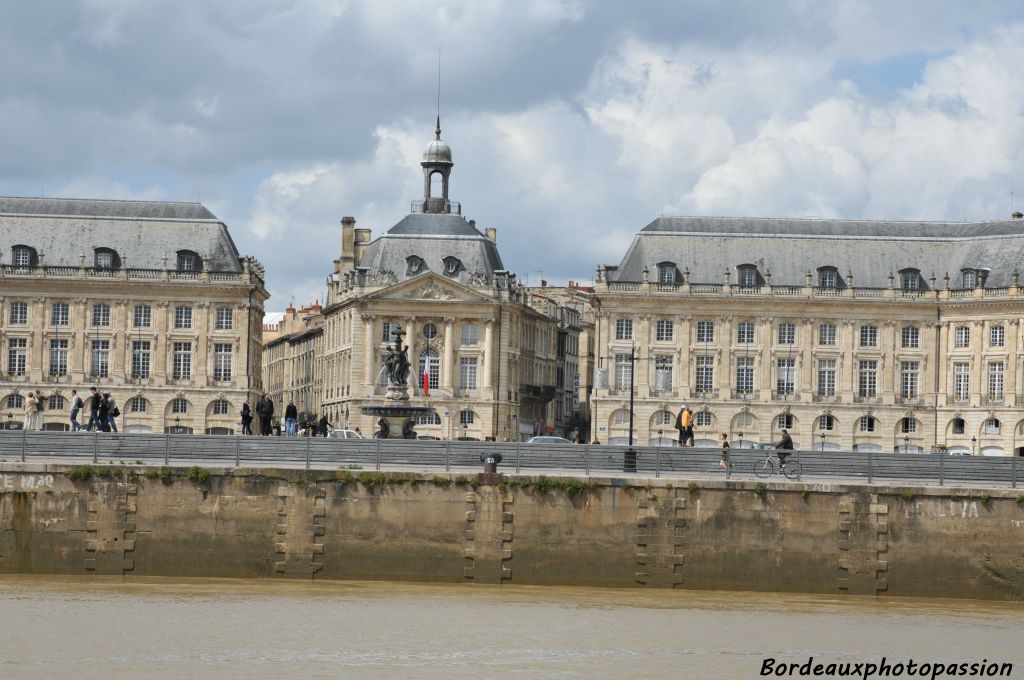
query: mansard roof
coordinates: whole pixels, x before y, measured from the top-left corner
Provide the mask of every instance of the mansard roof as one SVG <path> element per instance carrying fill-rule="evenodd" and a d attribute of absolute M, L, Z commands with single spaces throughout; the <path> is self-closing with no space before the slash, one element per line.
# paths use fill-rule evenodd
<path fill-rule="evenodd" d="M 933 273 L 940 281 L 946 272 L 952 276 L 964 269 L 989 270 L 985 285 L 993 287 L 1008 286 L 1024 257 L 1024 220 L 973 222 L 930 222 L 730 217 L 659 217 L 641 230 L 635 237 L 619 266 L 608 271 L 608 281 L 642 281 L 644 266 L 650 270 L 651 281 L 656 280 L 659 263 L 672 262 L 680 272 L 689 269 L 691 282 L 722 282 L 726 270 L 735 274 L 738 265 L 753 264 L 763 276 L 770 269 L 773 285 L 803 285 L 807 272 L 824 267 L 835 267 L 843 277 L 852 272 L 856 286 L 887 287 L 889 274 L 915 268 L 926 278 Z"/>
<path fill-rule="evenodd" d="M 495 271 L 504 269 L 496 245 L 461 216 L 452 214 L 413 213 L 406 216 L 384 234 L 368 245 L 359 265 L 374 273 L 389 271 L 394 273 L 399 282 L 429 271 L 444 273 L 445 259 L 455 258 L 460 264 L 457 272 L 450 275 L 453 280 L 464 281 L 478 271 L 489 280 Z M 418 257 L 425 265 L 416 272 L 409 272 L 409 258 L 413 256 Z"/>
<path fill-rule="evenodd" d="M 80 199 L 0 197 L 0 252 L 9 265 L 12 245 L 27 245 L 44 255 L 46 266 L 79 266 L 83 253 L 90 267 L 95 248 L 110 248 L 117 252 L 125 266 L 142 269 L 175 268 L 179 251 L 194 252 L 202 258 L 202 268 L 211 271 L 242 271 L 240 257 L 226 226 L 201 203 Z"/>

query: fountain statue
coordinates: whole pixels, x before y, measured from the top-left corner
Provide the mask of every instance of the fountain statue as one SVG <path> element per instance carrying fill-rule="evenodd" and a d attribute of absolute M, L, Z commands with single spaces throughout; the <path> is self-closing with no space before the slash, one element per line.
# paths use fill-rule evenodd
<path fill-rule="evenodd" d="M 415 417 L 435 414 L 435 408 L 428 406 L 415 406 L 408 403 L 410 401 L 408 380 L 411 366 L 408 354 L 408 346 L 403 346 L 402 341 L 405 332 L 398 328 L 392 331 L 393 345 L 389 349 L 378 377 L 387 376 L 387 391 L 382 405 L 366 406 L 361 407 L 362 413 L 379 417 L 378 426 L 375 437 L 384 439 L 393 438 L 416 439 L 415 426 Z M 391 418 L 405 420 L 400 427 L 392 427 Z"/>

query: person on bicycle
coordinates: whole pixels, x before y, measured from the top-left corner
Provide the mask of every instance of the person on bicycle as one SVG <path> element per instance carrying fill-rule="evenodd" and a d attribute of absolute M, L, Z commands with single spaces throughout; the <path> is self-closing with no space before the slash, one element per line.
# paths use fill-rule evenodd
<path fill-rule="evenodd" d="M 782 439 L 773 445 L 780 462 L 780 470 L 785 470 L 786 458 L 790 455 L 789 451 L 792 451 L 794 447 L 792 439 L 786 429 L 782 429 L 781 431 Z"/>

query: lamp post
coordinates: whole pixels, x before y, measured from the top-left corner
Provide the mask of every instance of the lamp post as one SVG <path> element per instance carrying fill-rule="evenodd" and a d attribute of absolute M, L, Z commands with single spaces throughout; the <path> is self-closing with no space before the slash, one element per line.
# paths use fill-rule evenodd
<path fill-rule="evenodd" d="M 975 454 L 977 439 L 974 435 L 971 439 L 972 449 L 972 455 L 976 455 Z"/>
<path fill-rule="evenodd" d="M 663 433 L 663 429 L 659 428 L 658 431 L 658 436 L 659 434 L 658 441 L 658 445 L 660 448 L 663 444 L 662 437 Z"/>
<path fill-rule="evenodd" d="M 463 423 L 463 439 L 464 441 L 468 439 L 468 423 Z"/>
<path fill-rule="evenodd" d="M 512 441 L 519 441 L 519 433 L 517 425 L 517 414 L 511 414 L 512 428 Z"/>
<path fill-rule="evenodd" d="M 824 451 L 826 436 L 826 432 L 824 428 L 820 429 L 820 439 L 821 441 L 820 450 Z"/>
<path fill-rule="evenodd" d="M 909 452 L 909 435 L 905 435 L 904 438 L 904 452 L 905 454 Z"/>
<path fill-rule="evenodd" d="M 180 417 L 176 415 L 175 420 L 175 434 L 180 434 Z"/>
<path fill-rule="evenodd" d="M 737 449 L 738 448 L 743 449 L 743 439 L 744 433 L 741 431 L 737 433 L 739 441 Z"/>

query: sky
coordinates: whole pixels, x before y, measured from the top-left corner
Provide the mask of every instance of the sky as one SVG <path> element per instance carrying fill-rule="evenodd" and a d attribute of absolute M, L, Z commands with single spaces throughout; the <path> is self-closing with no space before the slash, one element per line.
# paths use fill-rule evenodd
<path fill-rule="evenodd" d="M 588 1 L 584 0 L 174 0 L 53 0 L 0 3 L 0 195 L 201 201 L 226 223 L 241 253 L 256 256 L 267 269 L 268 312 L 323 299 L 326 279 L 340 248 L 339 220 L 347 214 L 378 236 L 400 220 L 422 193 L 421 154 L 434 133 L 440 48 L 442 137 L 453 146 L 451 194 L 478 228 L 495 227 L 504 265 L 529 283 L 592 282 L 597 264 L 618 264 L 635 233 L 661 214 L 919 220 L 1006 219 L 1024 192 L 1024 3 L 980 0 L 773 0 Z"/>

